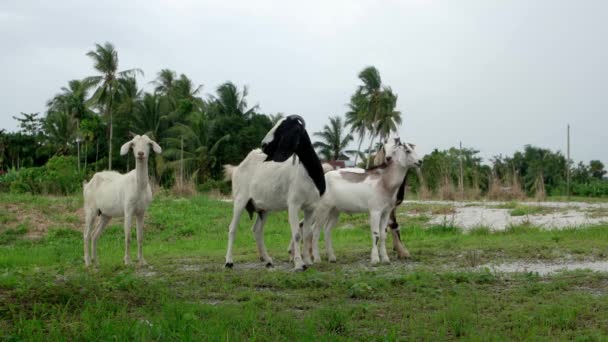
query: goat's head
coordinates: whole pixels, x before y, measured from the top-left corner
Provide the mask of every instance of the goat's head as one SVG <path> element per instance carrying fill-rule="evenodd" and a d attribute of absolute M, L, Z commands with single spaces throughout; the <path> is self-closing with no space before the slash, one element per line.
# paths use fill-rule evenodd
<path fill-rule="evenodd" d="M 401 165 L 401 166 L 406 168 L 415 167 L 419 168 L 422 164 L 422 160 L 420 159 L 415 151 L 415 145 L 410 143 L 402 143 L 399 138 L 395 138 L 391 141 L 386 142 L 377 153 L 375 163 L 380 159 L 385 159 L 381 162 L 390 162 L 393 160 Z"/>
<path fill-rule="evenodd" d="M 325 191 L 325 184 L 324 173 L 319 159 L 315 151 L 305 128 L 305 121 L 300 115 L 290 115 L 278 122 L 267 134 L 262 141 L 262 150 L 267 156 L 266 161 L 284 162 L 295 154 L 297 155 L 315 184 L 321 196 Z"/>
<path fill-rule="evenodd" d="M 156 154 L 160 154 L 162 151 L 161 147 L 154 141 L 150 139 L 147 135 L 135 135 L 132 139 L 121 146 L 120 153 L 122 155 L 126 155 L 131 148 L 134 155 L 138 161 L 143 161 L 147 160 L 149 154 L 150 146 Z"/>

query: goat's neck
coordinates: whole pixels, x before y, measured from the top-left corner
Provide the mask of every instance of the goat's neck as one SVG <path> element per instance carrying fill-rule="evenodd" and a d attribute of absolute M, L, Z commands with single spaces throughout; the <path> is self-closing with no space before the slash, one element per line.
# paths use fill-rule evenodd
<path fill-rule="evenodd" d="M 392 189 L 397 189 L 402 183 L 404 178 L 407 171 L 407 168 L 404 167 L 395 162 L 391 162 L 387 168 L 385 173 L 383 174 L 384 178 L 383 181 L 387 188 Z"/>
<path fill-rule="evenodd" d="M 137 159 L 136 160 L 136 171 L 135 169 L 136 175 L 137 185 L 139 189 L 145 189 L 148 185 L 149 180 L 148 171 L 148 159 L 141 161 Z"/>

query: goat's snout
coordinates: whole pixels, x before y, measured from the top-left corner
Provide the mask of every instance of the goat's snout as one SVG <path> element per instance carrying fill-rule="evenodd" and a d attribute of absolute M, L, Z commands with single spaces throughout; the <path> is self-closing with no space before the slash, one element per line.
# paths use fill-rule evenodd
<path fill-rule="evenodd" d="M 421 167 L 422 165 L 422 160 L 418 160 L 420 161 L 417 161 L 415 165 L 417 166 L 415 167 Z"/>
<path fill-rule="evenodd" d="M 386 161 L 389 162 L 392 160 L 392 157 L 388 156 L 387 158 L 386 156 Z"/>
<path fill-rule="evenodd" d="M 143 159 L 144 157 L 144 153 L 145 152 L 141 151 L 137 153 L 138 158 Z"/>

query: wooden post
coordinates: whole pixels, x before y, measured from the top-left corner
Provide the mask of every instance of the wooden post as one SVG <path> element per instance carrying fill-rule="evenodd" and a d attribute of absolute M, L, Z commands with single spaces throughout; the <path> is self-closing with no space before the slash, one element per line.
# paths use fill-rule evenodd
<path fill-rule="evenodd" d="M 462 159 L 463 155 L 462 146 L 462 142 L 460 142 L 460 171 L 459 188 L 461 200 L 464 200 L 464 186 L 463 167 L 463 161 Z"/>
<path fill-rule="evenodd" d="M 570 179 L 571 175 L 570 166 L 570 126 L 568 123 L 567 128 L 567 200 L 570 201 Z"/>

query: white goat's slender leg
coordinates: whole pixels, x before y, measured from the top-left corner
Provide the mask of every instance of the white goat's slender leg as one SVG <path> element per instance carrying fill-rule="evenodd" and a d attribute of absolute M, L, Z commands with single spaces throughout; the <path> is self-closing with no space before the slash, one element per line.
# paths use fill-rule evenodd
<path fill-rule="evenodd" d="M 90 248 L 91 236 L 95 219 L 95 215 L 94 210 L 87 210 L 85 213 L 85 225 L 83 233 L 84 245 L 84 256 L 85 266 L 89 267 L 91 263 L 90 252 Z"/>
<path fill-rule="evenodd" d="M 380 227 L 381 213 L 373 210 L 370 214 L 370 226 L 372 238 L 372 242 L 371 263 L 373 265 L 379 263 L 378 245 L 380 238 Z"/>
<path fill-rule="evenodd" d="M 125 254 L 123 259 L 125 265 L 129 265 L 131 263 L 130 254 L 129 256 L 130 246 L 131 234 L 132 214 L 130 213 L 126 213 L 124 217 L 124 222 L 125 244 Z"/>
<path fill-rule="evenodd" d="M 293 206 L 288 207 L 289 224 L 290 224 L 293 243 L 293 249 L 292 247 L 294 258 L 294 267 L 296 271 L 300 271 L 305 269 L 305 266 L 303 262 L 300 247 L 300 242 L 302 238 L 300 234 L 298 213 L 300 208 Z"/>
<path fill-rule="evenodd" d="M 393 245 L 393 249 L 397 252 L 397 256 L 399 259 L 408 258 L 411 256 L 404 244 L 401 240 L 400 227 L 397 221 L 396 216 L 396 208 L 393 208 L 390 214 L 389 219 L 388 225 L 391 230 L 392 239 Z"/>
<path fill-rule="evenodd" d="M 387 228 L 388 220 L 388 212 L 384 212 L 386 213 L 382 213 L 380 223 L 380 258 L 383 263 L 390 263 L 390 260 L 387 253 L 386 246 L 386 241 L 388 226 Z"/>
<path fill-rule="evenodd" d="M 144 230 L 143 232 L 144 224 L 144 213 L 140 213 L 142 214 L 136 214 L 136 219 L 137 241 L 138 265 L 141 266 L 146 266 L 147 264 L 143 256 L 143 236 Z"/>
<path fill-rule="evenodd" d="M 255 223 L 252 228 L 255 238 L 258 251 L 261 261 L 265 262 L 267 267 L 272 267 L 273 263 L 272 259 L 267 252 L 265 245 L 264 238 L 264 226 L 268 217 L 268 213 L 264 211 L 259 212 Z"/>
<path fill-rule="evenodd" d="M 312 228 L 312 247 L 313 261 L 314 263 L 318 263 L 322 260 L 320 255 L 319 248 L 319 240 L 322 227 L 318 222 L 315 222 L 314 226 Z"/>
<path fill-rule="evenodd" d="M 233 216 L 229 228 L 228 244 L 226 256 L 226 260 L 225 267 L 232 268 L 234 264 L 233 261 L 232 251 L 237 229 L 240 219 L 242 213 L 245 208 L 245 203 L 240 203 L 235 200 L 233 208 Z"/>
<path fill-rule="evenodd" d="M 336 262 L 337 259 L 334 252 L 332 238 L 332 228 L 337 224 L 339 217 L 339 212 L 336 210 L 332 210 L 328 221 L 325 227 L 324 236 L 326 249 L 328 257 L 329 262 Z"/>
<path fill-rule="evenodd" d="M 300 228 L 300 234 L 303 238 L 304 243 L 303 244 L 303 260 L 306 265 L 312 265 L 311 253 L 312 249 L 312 228 L 313 210 L 304 210 L 304 217 L 303 224 Z"/>
<path fill-rule="evenodd" d="M 92 262 L 96 264 L 98 263 L 97 250 L 97 243 L 99 238 L 103 232 L 107 225 L 111 219 L 111 217 L 104 215 L 100 215 L 97 225 L 97 226 L 92 234 Z"/>

